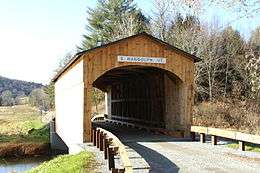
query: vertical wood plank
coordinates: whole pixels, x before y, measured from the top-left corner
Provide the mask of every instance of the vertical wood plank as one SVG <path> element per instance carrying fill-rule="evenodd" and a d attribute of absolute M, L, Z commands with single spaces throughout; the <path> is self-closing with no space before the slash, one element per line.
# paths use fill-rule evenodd
<path fill-rule="evenodd" d="M 245 151 L 245 142 L 243 141 L 239 141 L 239 148 L 241 151 Z"/>
<path fill-rule="evenodd" d="M 212 145 L 217 145 L 217 136 L 213 135 L 211 137 L 211 141 Z"/>
<path fill-rule="evenodd" d="M 206 137 L 204 133 L 200 133 L 200 141 L 201 143 L 205 143 L 206 139 Z"/>

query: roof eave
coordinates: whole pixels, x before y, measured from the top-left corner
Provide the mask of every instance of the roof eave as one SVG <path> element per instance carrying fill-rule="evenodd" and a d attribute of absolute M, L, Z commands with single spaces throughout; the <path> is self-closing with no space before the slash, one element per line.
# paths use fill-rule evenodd
<path fill-rule="evenodd" d="M 100 48 L 113 44 L 120 42 L 123 40 L 135 37 L 142 35 L 148 36 L 150 38 L 157 41 L 166 46 L 172 49 L 181 53 L 182 53 L 188 57 L 192 58 L 193 59 L 195 63 L 201 61 L 201 59 L 194 55 L 186 52 L 176 47 L 171 45 L 168 43 L 161 40 L 157 38 L 152 36 L 152 35 L 145 33 L 147 32 L 143 32 L 129 37 L 123 38 L 119 40 L 102 45 L 86 50 L 79 52 L 69 61 L 67 65 L 62 68 L 53 78 L 51 81 L 52 82 L 56 82 L 61 75 L 73 64 L 84 54 L 90 51 L 92 51 L 96 49 Z"/>

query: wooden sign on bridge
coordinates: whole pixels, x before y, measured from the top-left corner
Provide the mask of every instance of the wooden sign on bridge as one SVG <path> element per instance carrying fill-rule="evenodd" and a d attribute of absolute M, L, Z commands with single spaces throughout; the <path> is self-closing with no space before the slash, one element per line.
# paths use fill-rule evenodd
<path fill-rule="evenodd" d="M 200 59 L 194 56 L 145 33 L 142 33 L 78 53 L 54 78 L 55 86 L 56 128 L 57 133 L 68 146 L 71 143 L 81 143 L 85 141 L 90 141 L 91 133 L 92 101 L 92 90 L 94 86 L 106 93 L 106 113 L 109 119 L 144 125 L 156 128 L 163 128 L 169 130 L 183 132 L 184 136 L 189 136 L 192 118 L 194 65 Z"/>

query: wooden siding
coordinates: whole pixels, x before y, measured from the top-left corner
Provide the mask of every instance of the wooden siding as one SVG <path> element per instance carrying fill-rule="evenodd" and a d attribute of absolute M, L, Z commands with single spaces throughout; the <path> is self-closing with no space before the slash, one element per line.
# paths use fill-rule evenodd
<path fill-rule="evenodd" d="M 84 58 L 84 74 L 85 92 L 85 96 L 84 133 L 84 137 L 85 141 L 90 141 L 91 120 L 91 93 L 94 82 L 100 77 L 109 71 L 116 68 L 120 67 L 124 67 L 128 66 L 135 65 L 146 67 L 154 67 L 165 70 L 173 74 L 178 77 L 182 83 L 179 93 L 178 93 L 180 98 L 179 100 L 181 116 L 179 123 L 181 127 L 185 132 L 185 136 L 189 135 L 192 115 L 191 114 L 193 98 L 193 86 L 194 60 L 184 55 L 174 51 L 154 40 L 144 35 L 140 35 L 140 36 L 127 39 L 124 40 L 115 44 L 113 44 L 90 51 L 82 55 Z M 166 64 L 139 63 L 125 62 L 118 62 L 117 57 L 120 55 L 134 56 L 149 57 L 162 57 L 166 58 Z"/>

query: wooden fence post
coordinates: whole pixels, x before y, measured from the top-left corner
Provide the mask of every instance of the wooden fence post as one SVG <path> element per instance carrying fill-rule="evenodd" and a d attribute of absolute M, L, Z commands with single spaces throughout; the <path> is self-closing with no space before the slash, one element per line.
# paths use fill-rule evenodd
<path fill-rule="evenodd" d="M 93 145 L 96 146 L 96 129 L 94 128 L 92 132 L 93 134 L 92 133 L 93 139 Z"/>
<path fill-rule="evenodd" d="M 94 128 L 92 126 L 91 131 L 91 141 L 89 141 L 93 143 L 93 132 Z"/>
<path fill-rule="evenodd" d="M 211 137 L 211 141 L 212 145 L 217 145 L 217 136 L 213 135 Z"/>
<path fill-rule="evenodd" d="M 106 140 L 107 134 L 105 133 L 103 134 L 102 143 L 102 148 L 103 146 L 102 151 L 104 151 L 105 154 L 106 148 L 105 150 L 106 146 Z"/>
<path fill-rule="evenodd" d="M 104 158 L 107 159 L 108 159 L 108 150 L 109 146 L 113 139 L 111 138 L 106 138 L 105 141 L 105 146 L 104 150 L 105 148 L 104 153 Z"/>
<path fill-rule="evenodd" d="M 206 139 L 205 134 L 204 133 L 200 133 L 200 141 L 201 143 L 205 143 Z"/>
<path fill-rule="evenodd" d="M 196 140 L 196 136 L 195 132 L 191 132 L 191 140 L 194 141 Z"/>
<path fill-rule="evenodd" d="M 115 168 L 115 164 L 114 157 L 115 153 L 114 152 L 114 148 L 113 147 L 109 147 L 108 150 L 108 162 L 109 170 L 112 170 L 110 169 Z"/>
<path fill-rule="evenodd" d="M 99 144 L 101 143 L 99 143 L 100 137 L 100 132 L 99 128 L 96 132 L 96 144 L 97 148 L 99 148 Z"/>
<path fill-rule="evenodd" d="M 108 157 L 108 151 L 109 143 L 109 139 L 105 138 L 104 141 L 104 155 L 105 161 Z"/>
<path fill-rule="evenodd" d="M 245 142 L 243 141 L 239 141 L 239 148 L 241 151 L 245 151 Z"/>
<path fill-rule="evenodd" d="M 100 151 L 103 151 L 103 132 L 101 132 L 100 135 L 100 139 L 99 140 L 100 144 L 99 145 Z"/>

